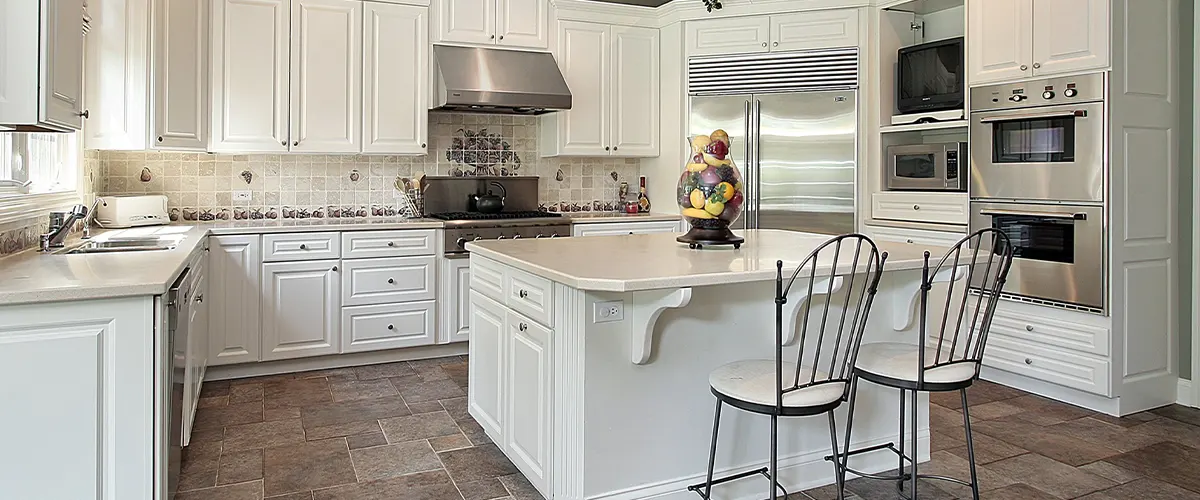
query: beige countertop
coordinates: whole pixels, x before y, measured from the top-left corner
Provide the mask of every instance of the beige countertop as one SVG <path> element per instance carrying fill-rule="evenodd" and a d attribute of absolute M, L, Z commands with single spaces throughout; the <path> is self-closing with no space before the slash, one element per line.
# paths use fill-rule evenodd
<path fill-rule="evenodd" d="M 584 213 L 564 213 L 563 215 L 567 218 L 574 224 L 626 222 L 678 221 L 682 218 L 679 214 L 655 213 L 649 213 L 629 214 L 617 212 L 586 212 Z"/>
<path fill-rule="evenodd" d="M 785 271 L 794 269 L 817 246 L 828 240 L 830 236 L 777 230 L 751 230 L 744 233 L 746 240 L 739 250 L 729 246 L 711 246 L 695 251 L 676 241 L 677 235 L 668 233 L 552 239 L 532 239 L 472 242 L 467 245 L 473 256 L 484 257 L 577 289 L 599 291 L 622 292 L 773 280 L 776 276 L 776 261 L 783 260 Z M 885 270 L 904 270 L 921 268 L 924 250 L 906 244 L 877 242 L 881 251 L 889 252 Z M 851 252 L 843 252 L 841 268 L 848 268 L 852 259 Z M 832 262 L 818 266 L 818 275 L 829 273 Z"/>

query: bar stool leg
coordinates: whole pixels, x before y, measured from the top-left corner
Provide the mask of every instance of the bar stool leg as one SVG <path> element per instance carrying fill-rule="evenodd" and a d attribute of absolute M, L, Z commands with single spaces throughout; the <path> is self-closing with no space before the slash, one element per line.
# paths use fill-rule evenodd
<path fill-rule="evenodd" d="M 911 476 L 910 499 L 917 500 L 918 463 L 919 452 L 917 443 L 918 411 L 918 394 L 917 390 L 912 390 L 913 400 L 911 407 L 911 419 L 910 424 L 911 438 L 911 451 L 913 455 L 911 461 Z"/>
<path fill-rule="evenodd" d="M 771 444 L 770 467 L 771 493 L 770 500 L 777 500 L 778 496 L 777 485 L 778 487 L 777 474 L 778 470 L 777 457 L 778 452 L 777 448 L 778 434 L 778 415 L 771 415 Z"/>
<path fill-rule="evenodd" d="M 837 500 L 845 500 L 844 495 L 844 477 L 841 473 L 840 461 L 838 447 L 836 426 L 834 412 L 831 410 L 828 415 L 830 429 L 831 447 L 835 469 L 835 483 L 838 489 Z"/>
<path fill-rule="evenodd" d="M 839 489 L 838 496 L 838 500 L 844 500 L 845 496 L 845 485 L 846 469 L 848 466 L 849 453 L 851 448 L 851 436 L 852 432 L 854 411 L 858 381 L 857 377 L 852 376 L 849 397 L 845 441 L 845 451 L 839 463 L 835 450 L 835 464 L 837 464 L 838 484 Z"/>
<path fill-rule="evenodd" d="M 900 479 L 897 483 L 897 488 L 899 492 L 903 492 L 904 488 L 905 456 L 906 443 L 905 442 L 905 405 L 906 391 L 900 388 L 899 409 L 899 433 L 898 446 L 899 450 L 898 469 L 898 475 Z"/>
<path fill-rule="evenodd" d="M 705 499 L 711 498 L 711 492 L 715 463 L 715 455 L 717 444 L 720 418 L 722 407 L 722 401 L 717 399 L 714 417 L 713 432 L 710 447 L 710 454 L 704 494 Z"/>
<path fill-rule="evenodd" d="M 970 426 L 969 407 L 967 399 L 966 387 L 961 390 L 962 407 L 967 446 L 968 458 L 970 470 L 972 494 L 972 500 L 979 500 L 979 491 L 974 452 L 972 434 Z"/>

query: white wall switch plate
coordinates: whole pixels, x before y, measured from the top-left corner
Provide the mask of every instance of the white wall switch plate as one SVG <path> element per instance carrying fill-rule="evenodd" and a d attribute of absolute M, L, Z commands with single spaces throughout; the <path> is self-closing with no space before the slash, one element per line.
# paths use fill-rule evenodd
<path fill-rule="evenodd" d="M 241 201 L 244 202 L 249 202 L 252 198 L 252 194 L 250 190 L 232 190 L 232 201 L 237 202 Z"/>
<path fill-rule="evenodd" d="M 594 323 L 616 322 L 622 321 L 624 312 L 623 301 L 616 301 L 598 302 L 594 304 Z"/>

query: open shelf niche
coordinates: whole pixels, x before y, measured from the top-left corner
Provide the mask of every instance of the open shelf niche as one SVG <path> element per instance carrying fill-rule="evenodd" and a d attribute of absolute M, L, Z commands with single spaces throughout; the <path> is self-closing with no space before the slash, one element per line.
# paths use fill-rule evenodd
<path fill-rule="evenodd" d="M 965 36 L 966 16 L 964 0 L 905 0 L 882 5 L 879 12 L 878 61 L 879 86 L 878 87 L 880 128 L 892 127 L 891 116 L 899 114 L 896 104 L 897 53 L 901 48 L 923 43 Z M 964 104 L 964 120 L 967 111 Z"/>

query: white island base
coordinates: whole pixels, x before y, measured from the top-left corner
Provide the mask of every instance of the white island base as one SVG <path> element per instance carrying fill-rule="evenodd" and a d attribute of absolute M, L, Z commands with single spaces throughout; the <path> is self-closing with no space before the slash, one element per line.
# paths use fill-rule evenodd
<path fill-rule="evenodd" d="M 471 244 L 472 287 L 469 410 L 499 447 L 549 500 L 696 499 L 685 487 L 704 480 L 715 403 L 707 377 L 714 368 L 735 360 L 773 357 L 775 260 L 782 259 L 790 270 L 826 237 L 778 231 L 749 231 L 743 249 L 709 248 L 697 252 L 675 242 L 673 234 Z M 909 247 L 881 247 L 891 253 L 863 341 L 917 341 L 912 321 L 920 272 L 920 256 Z M 827 418 L 818 416 L 780 419 L 780 482 L 792 493 L 834 482 L 833 466 L 822 458 L 831 452 Z M 766 467 L 769 454 L 769 417 L 724 408 L 716 462 L 717 475 Z M 899 429 L 899 393 L 862 382 L 860 386 L 852 439 L 855 448 L 897 441 Z M 764 498 L 770 483 L 760 475 L 714 487 L 713 499 Z M 896 455 L 884 450 L 855 457 L 850 467 L 877 473 L 898 467 Z M 928 400 L 919 401 L 919 460 L 928 460 Z M 800 280 L 787 305 L 799 314 L 807 281 Z M 845 406 L 837 412 L 840 442 L 844 436 Z M 819 269 L 815 290 L 828 286 Z"/>

